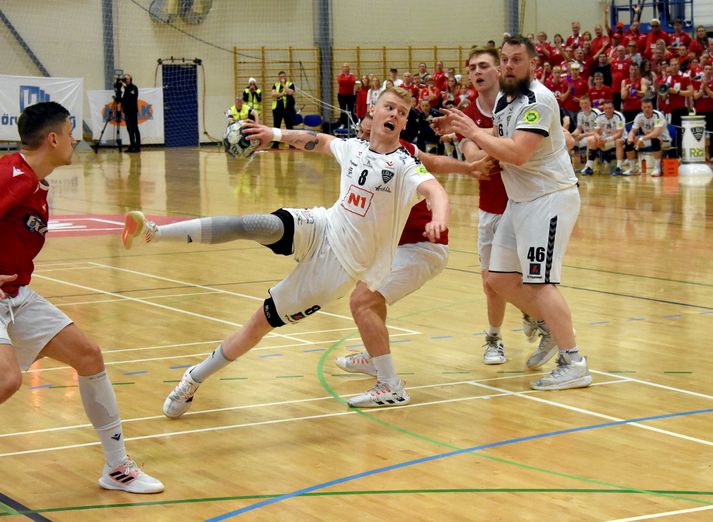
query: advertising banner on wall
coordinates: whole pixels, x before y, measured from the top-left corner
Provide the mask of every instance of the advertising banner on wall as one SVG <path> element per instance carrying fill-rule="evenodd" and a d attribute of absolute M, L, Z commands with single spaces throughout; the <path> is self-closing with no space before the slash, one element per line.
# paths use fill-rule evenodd
<path fill-rule="evenodd" d="M 83 78 L 40 77 L 0 75 L 0 140 L 7 141 L 19 141 L 19 135 L 17 129 L 17 120 L 23 110 L 28 106 L 41 102 L 53 101 L 62 104 L 70 113 L 70 117 L 73 127 L 72 136 L 79 141 L 82 137 L 83 85 Z"/>
<path fill-rule="evenodd" d="M 121 134 L 122 143 L 128 146 L 129 139 L 123 115 L 118 122 L 113 90 L 93 90 L 88 92 L 89 105 L 91 116 L 91 126 L 94 140 L 98 140 L 106 123 L 106 128 L 102 137 L 102 144 L 115 144 L 117 137 L 117 128 Z M 138 110 L 139 108 L 138 121 L 142 144 L 164 144 L 163 97 L 163 92 L 161 88 L 141 88 L 139 91 Z"/>

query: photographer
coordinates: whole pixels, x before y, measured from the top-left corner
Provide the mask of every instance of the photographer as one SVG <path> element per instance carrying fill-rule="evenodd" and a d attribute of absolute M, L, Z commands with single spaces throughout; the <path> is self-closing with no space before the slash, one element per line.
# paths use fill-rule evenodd
<path fill-rule="evenodd" d="M 118 80 L 115 88 L 120 84 L 123 88 L 123 92 L 120 100 L 126 124 L 126 128 L 129 136 L 130 144 L 126 152 L 140 152 L 140 134 L 138 126 L 138 102 L 139 90 L 133 82 L 131 74 L 125 74 L 122 79 Z"/>

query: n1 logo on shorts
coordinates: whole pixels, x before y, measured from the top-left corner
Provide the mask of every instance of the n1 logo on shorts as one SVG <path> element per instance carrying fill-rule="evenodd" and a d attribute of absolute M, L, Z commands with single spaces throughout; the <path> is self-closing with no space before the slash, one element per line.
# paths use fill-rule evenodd
<path fill-rule="evenodd" d="M 295 322 L 300 320 L 320 310 L 320 306 L 316 305 L 307 309 L 303 312 L 298 312 L 294 314 L 288 316 L 288 320 L 291 322 Z"/>
<path fill-rule="evenodd" d="M 341 203 L 341 206 L 348 211 L 363 217 L 365 216 L 369 209 L 374 195 L 373 193 L 357 186 L 351 185 L 348 192 L 343 199 Z"/>

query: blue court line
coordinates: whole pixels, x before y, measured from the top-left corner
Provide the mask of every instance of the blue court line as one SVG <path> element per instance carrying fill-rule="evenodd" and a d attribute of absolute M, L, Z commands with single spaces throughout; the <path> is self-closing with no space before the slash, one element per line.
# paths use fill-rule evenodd
<path fill-rule="evenodd" d="M 692 415 L 713 413 L 713 408 L 697 410 L 643 417 L 566 429 L 500 441 L 434 455 L 400 463 L 351 475 L 298 490 L 253 504 L 206 520 L 206 522 L 215 522 L 223 520 L 263 507 L 314 491 L 327 488 L 335 485 L 377 474 L 414 465 L 491 448 L 573 433 L 634 423 Z"/>
<path fill-rule="evenodd" d="M 628 318 L 628 321 L 643 321 L 647 319 L 643 317 L 631 317 L 633 318 Z"/>
<path fill-rule="evenodd" d="M 194 365 L 189 364 L 187 365 L 182 365 L 172 366 L 168 368 L 171 369 L 179 369 L 188 368 Z"/>
<path fill-rule="evenodd" d="M 274 354 L 270 354 L 258 355 L 259 358 L 266 358 L 283 356 L 284 355 L 280 353 L 276 353 Z"/>
<path fill-rule="evenodd" d="M 147 371 L 132 371 L 134 372 L 129 372 L 123 373 L 123 375 L 128 376 L 136 375 L 141 374 L 145 374 L 149 372 Z"/>
<path fill-rule="evenodd" d="M 594 322 L 590 322 L 590 325 L 600 325 L 609 324 L 609 321 L 598 321 Z"/>
<path fill-rule="evenodd" d="M 346 345 L 347 348 L 357 348 L 364 347 L 364 345 L 360 343 L 361 344 L 358 344 Z"/>
<path fill-rule="evenodd" d="M 398 340 L 390 340 L 390 344 L 412 342 L 412 339 L 400 339 Z"/>
<path fill-rule="evenodd" d="M 431 338 L 435 340 L 448 339 L 452 338 L 452 336 L 448 335 L 444 335 L 440 336 L 432 336 Z"/>
<path fill-rule="evenodd" d="M 43 385 L 39 385 L 31 387 L 28 389 L 32 390 L 52 387 L 52 384 L 45 384 Z"/>
<path fill-rule="evenodd" d="M 301 351 L 304 352 L 306 353 L 309 352 L 321 352 L 327 350 L 324 348 L 317 348 L 313 349 L 306 349 Z"/>
<path fill-rule="evenodd" d="M 680 314 L 671 314 L 669 315 L 665 315 L 662 317 L 667 318 L 680 318 L 684 316 Z"/>

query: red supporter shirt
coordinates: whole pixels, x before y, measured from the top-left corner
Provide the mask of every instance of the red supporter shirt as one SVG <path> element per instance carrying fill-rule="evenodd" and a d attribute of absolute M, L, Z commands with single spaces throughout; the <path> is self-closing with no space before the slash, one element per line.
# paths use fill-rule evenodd
<path fill-rule="evenodd" d="M 426 242 L 428 241 L 423 234 L 426 224 L 432 221 L 432 213 L 428 207 L 427 200 L 424 199 L 412 207 L 406 222 L 400 239 L 398 245 Z M 412 156 L 416 157 L 416 147 L 411 143 L 404 140 L 400 140 L 401 146 L 407 150 Z M 448 229 L 436 240 L 436 243 L 448 245 Z"/>
<path fill-rule="evenodd" d="M 689 51 L 694 53 L 699 59 L 707 47 L 706 46 L 696 39 L 697 40 L 693 40 L 689 46 Z"/>
<path fill-rule="evenodd" d="M 593 107 L 598 108 L 606 100 L 612 100 L 612 89 L 605 85 L 600 88 L 594 87 L 590 88 L 588 94 L 591 101 Z"/>
<path fill-rule="evenodd" d="M 36 175 L 20 153 L 13 153 L 0 158 L 0 235 L 0 274 L 5 275 L 18 274 L 17 279 L 2 285 L 2 291 L 13 297 L 17 295 L 20 287 L 29 284 L 34 267 L 33 260 L 43 247 L 49 216 L 47 201 L 48 184 L 44 181 L 39 181 Z"/>
<path fill-rule="evenodd" d="M 570 77 L 568 81 L 571 87 L 571 90 L 570 94 L 564 103 L 564 108 L 569 111 L 575 113 L 580 111 L 579 97 L 588 93 L 588 82 L 581 76 L 575 79 Z"/>
<path fill-rule="evenodd" d="M 337 76 L 338 86 L 338 95 L 353 95 L 355 86 L 356 79 L 353 74 L 346 74 L 342 73 Z"/>
<path fill-rule="evenodd" d="M 676 47 L 682 46 L 688 48 L 692 42 L 690 35 L 684 32 L 674 32 L 669 35 L 670 41 L 670 46 L 678 46 Z"/>
<path fill-rule="evenodd" d="M 551 77 L 545 82 L 545 86 L 553 92 L 555 96 L 560 107 L 564 105 L 565 101 L 563 101 L 562 96 L 569 91 L 569 85 L 566 80 L 563 79 L 557 82 L 553 81 L 553 76 L 549 76 Z"/>
<path fill-rule="evenodd" d="M 419 92 L 420 88 L 416 84 L 412 83 L 411 85 L 402 84 L 401 87 L 402 88 L 410 92 L 413 98 L 417 99 L 418 101 L 419 96 Z"/>
<path fill-rule="evenodd" d="M 611 88 L 613 92 L 620 92 L 622 81 L 629 77 L 629 71 L 632 61 L 627 57 L 620 59 L 619 57 L 615 57 L 611 62 L 612 82 Z"/>
<path fill-rule="evenodd" d="M 440 91 L 446 90 L 447 82 L 448 78 L 445 72 L 439 72 L 437 71 L 432 74 L 432 78 L 434 79 L 437 90 Z"/>
<path fill-rule="evenodd" d="M 625 80 L 625 84 L 629 86 L 628 87 L 629 93 L 627 98 L 623 100 L 623 105 L 622 107 L 624 111 L 641 111 L 641 106 L 642 98 L 635 93 L 641 90 L 641 78 L 638 78 L 632 85 L 629 79 Z"/>
<path fill-rule="evenodd" d="M 697 113 L 706 113 L 713 112 L 713 98 L 708 97 L 705 93 L 702 97 L 695 101 L 695 107 Z M 703 80 L 694 80 L 693 83 L 694 88 L 694 92 L 700 91 Z M 713 79 L 707 83 L 709 89 L 713 90 Z"/>
<path fill-rule="evenodd" d="M 679 73 L 678 75 L 668 77 L 665 82 L 671 87 L 680 90 L 686 90 L 691 84 L 691 80 L 690 78 Z M 667 106 L 669 110 L 682 109 L 686 107 L 686 97 L 685 97 L 677 93 L 675 94 L 669 94 Z"/>
<path fill-rule="evenodd" d="M 500 167 L 497 171 L 491 174 L 489 180 L 479 180 L 479 208 L 484 211 L 494 214 L 503 214 L 505 210 L 508 200 L 506 191 L 502 181 Z M 493 128 L 492 115 L 483 114 L 476 102 L 463 109 L 463 112 L 471 118 L 479 128 Z"/>

